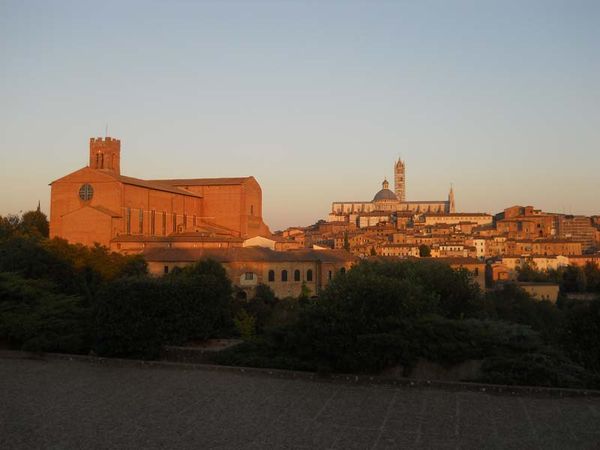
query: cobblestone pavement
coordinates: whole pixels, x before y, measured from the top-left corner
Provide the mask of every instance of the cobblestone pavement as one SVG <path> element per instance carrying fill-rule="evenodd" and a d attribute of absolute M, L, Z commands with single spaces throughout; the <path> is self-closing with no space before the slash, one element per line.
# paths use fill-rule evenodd
<path fill-rule="evenodd" d="M 0 359 L 0 449 L 58 449 L 132 448 L 249 449 L 292 448 L 302 449 L 493 448 L 533 449 L 600 448 L 600 398 L 552 398 L 502 395 L 401 387 L 363 386 L 282 379 L 215 371 L 156 368 L 108 367 L 79 362 Z"/>

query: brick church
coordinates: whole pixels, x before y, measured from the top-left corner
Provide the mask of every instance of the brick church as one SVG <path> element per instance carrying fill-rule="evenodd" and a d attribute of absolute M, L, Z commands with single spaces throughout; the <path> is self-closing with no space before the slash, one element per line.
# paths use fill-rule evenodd
<path fill-rule="evenodd" d="M 257 236 L 267 236 L 271 233 L 262 218 L 262 192 L 259 184 L 254 177 L 144 180 L 121 175 L 120 166 L 121 140 L 108 137 L 90 139 L 89 152 L 89 165 L 51 182 L 50 236 L 63 238 L 71 242 L 90 246 L 97 243 L 125 253 L 137 253 L 149 245 L 163 247 L 181 246 L 207 248 L 224 248 L 240 246 L 245 239 Z"/>

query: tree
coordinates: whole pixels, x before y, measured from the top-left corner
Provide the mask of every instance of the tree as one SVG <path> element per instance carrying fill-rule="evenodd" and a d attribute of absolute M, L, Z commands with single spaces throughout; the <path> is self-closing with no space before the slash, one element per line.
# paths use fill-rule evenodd
<path fill-rule="evenodd" d="M 429 246 L 425 244 L 421 244 L 419 247 L 419 256 L 422 257 L 430 257 L 431 255 L 431 250 Z"/>
<path fill-rule="evenodd" d="M 33 211 L 29 211 L 23 214 L 21 221 L 21 228 L 24 233 L 30 235 L 38 235 L 45 238 L 49 237 L 49 223 L 47 217 L 40 209 L 39 204 L 37 209 Z"/>
<path fill-rule="evenodd" d="M 586 275 L 583 269 L 579 267 L 568 265 L 564 270 L 561 286 L 562 290 L 569 292 L 585 292 L 587 288 L 587 284 Z"/>
<path fill-rule="evenodd" d="M 21 217 L 16 215 L 9 215 L 4 217 L 0 215 L 0 240 L 8 239 L 10 237 L 14 236 L 20 226 L 21 222 Z"/>
<path fill-rule="evenodd" d="M 201 340 L 216 336 L 220 332 L 233 326 L 231 313 L 232 287 L 223 267 L 215 261 L 205 260 L 161 278 L 140 277 L 120 278 L 106 284 L 97 295 L 94 307 L 94 314 L 96 322 L 96 338 L 95 349 L 98 354 L 109 356 L 132 356 L 144 358 L 153 358 L 157 357 L 163 345 L 180 345 L 190 340 Z"/>
<path fill-rule="evenodd" d="M 74 353 L 85 352 L 89 349 L 90 342 L 89 309 L 85 307 L 81 297 L 68 295 L 59 292 L 58 287 L 50 281 L 26 279 L 19 275 L 12 273 L 0 273 L 0 338 L 5 338 L 14 347 L 30 351 L 53 351 Z"/>
<path fill-rule="evenodd" d="M 535 330 L 539 332 L 549 341 L 555 341 L 563 320 L 563 316 L 560 310 L 554 305 L 548 301 L 538 301 L 534 299 L 524 290 L 514 283 L 508 283 L 486 295 L 496 319 L 530 326 Z"/>
<path fill-rule="evenodd" d="M 600 294 L 600 268 L 595 264 L 588 262 L 584 267 L 584 272 L 587 286 L 587 290 L 591 292 L 595 292 Z"/>
<path fill-rule="evenodd" d="M 566 312 L 566 322 L 562 336 L 562 344 L 569 356 L 590 370 L 600 375 L 600 341 L 597 336 L 600 336 L 600 300 L 596 300 L 589 302 L 576 302 L 572 304 L 570 309 Z"/>
<path fill-rule="evenodd" d="M 346 230 L 344 233 L 344 237 L 343 246 L 344 250 L 349 251 L 350 251 L 350 245 L 348 236 L 348 232 Z"/>

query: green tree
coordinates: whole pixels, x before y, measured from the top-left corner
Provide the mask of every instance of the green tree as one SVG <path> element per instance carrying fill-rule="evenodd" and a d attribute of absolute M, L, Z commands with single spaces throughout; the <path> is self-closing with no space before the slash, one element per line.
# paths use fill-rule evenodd
<path fill-rule="evenodd" d="M 597 338 L 600 336 L 600 300 L 588 302 L 574 302 L 567 311 L 565 324 L 562 335 L 562 343 L 563 347 L 570 357 L 598 375 L 600 375 L 600 339 Z"/>
<path fill-rule="evenodd" d="M 420 257 L 430 257 L 431 255 L 431 250 L 429 246 L 425 244 L 421 244 L 419 247 L 419 253 Z"/>
<path fill-rule="evenodd" d="M 36 210 L 24 213 L 22 217 L 20 226 L 22 230 L 25 234 L 34 235 L 38 235 L 45 238 L 49 237 L 49 223 L 46 215 L 41 211 L 39 205 Z"/>
<path fill-rule="evenodd" d="M 564 270 L 562 277 L 561 289 L 566 292 L 585 292 L 587 288 L 586 274 L 583 269 L 577 266 L 573 266 L 569 265 Z"/>
<path fill-rule="evenodd" d="M 94 307 L 94 312 L 96 323 L 96 339 L 95 348 L 98 354 L 109 356 L 132 356 L 146 358 L 156 358 L 162 345 L 173 344 L 179 345 L 191 340 L 201 340 L 216 336 L 221 332 L 232 327 L 232 287 L 224 269 L 219 263 L 211 260 L 204 260 L 160 278 L 141 277 L 119 278 L 105 285 L 97 295 Z"/>
<path fill-rule="evenodd" d="M 543 337 L 550 341 L 555 341 L 559 340 L 558 335 L 564 319 L 563 314 L 555 305 L 548 301 L 538 301 L 534 299 L 524 290 L 514 283 L 503 284 L 502 288 L 489 292 L 486 297 L 488 301 L 493 309 L 493 315 L 498 319 L 509 322 L 517 323 L 530 326 L 535 330 L 541 333 Z"/>
<path fill-rule="evenodd" d="M 19 275 L 12 273 L 0 273 L 0 338 L 6 338 L 13 347 L 31 351 L 54 351 L 72 353 L 86 352 L 90 345 L 90 325 L 89 309 L 85 307 L 81 297 L 66 295 L 59 292 L 57 286 L 50 281 L 26 279 Z"/>
<path fill-rule="evenodd" d="M 595 264 L 588 262 L 583 268 L 586 280 L 587 290 L 591 292 L 595 292 L 600 294 L 600 268 Z"/>
<path fill-rule="evenodd" d="M 16 215 L 9 215 L 7 216 L 0 216 L 0 240 L 8 239 L 16 234 L 20 227 L 21 221 L 21 217 Z"/>

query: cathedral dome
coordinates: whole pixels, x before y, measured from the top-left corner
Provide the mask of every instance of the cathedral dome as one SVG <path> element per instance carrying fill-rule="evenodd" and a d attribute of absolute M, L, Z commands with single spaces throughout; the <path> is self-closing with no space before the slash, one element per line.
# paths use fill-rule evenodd
<path fill-rule="evenodd" d="M 382 189 L 378 192 L 376 194 L 373 199 L 373 202 L 384 201 L 398 201 L 398 199 L 396 195 L 389 188 L 389 184 L 387 180 L 384 180 L 382 184 Z"/>

